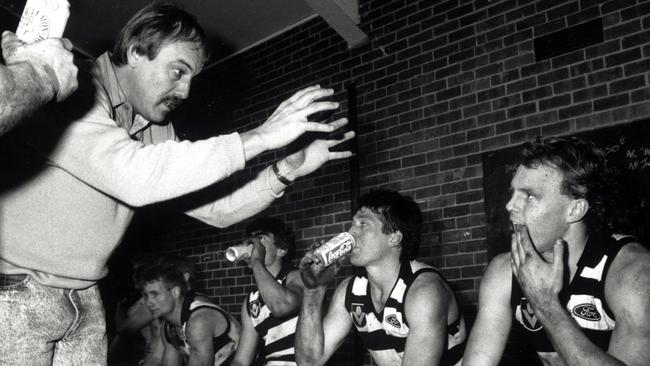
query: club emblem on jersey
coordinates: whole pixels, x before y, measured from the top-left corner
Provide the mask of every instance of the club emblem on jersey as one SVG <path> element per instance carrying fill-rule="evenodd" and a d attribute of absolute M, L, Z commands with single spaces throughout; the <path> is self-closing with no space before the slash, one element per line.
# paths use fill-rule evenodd
<path fill-rule="evenodd" d="M 396 328 L 401 328 L 401 324 L 396 315 L 395 314 L 391 314 L 385 317 L 385 321 L 392 326 Z"/>
<path fill-rule="evenodd" d="M 259 299 L 258 299 L 251 301 L 249 304 L 250 313 L 253 318 L 257 318 L 259 316 L 260 310 L 261 305 Z"/>
<path fill-rule="evenodd" d="M 573 315 L 579 317 L 588 321 L 592 321 L 596 322 L 600 320 L 601 316 L 598 310 L 594 304 L 587 303 L 583 303 L 575 306 L 572 310 Z"/>
<path fill-rule="evenodd" d="M 353 321 L 358 328 L 362 328 L 365 327 L 366 323 L 366 316 L 363 305 L 362 303 L 352 303 L 351 306 L 350 313 L 351 311 Z"/>
<path fill-rule="evenodd" d="M 522 298 L 520 304 L 518 308 L 520 317 L 518 317 L 521 324 L 527 329 L 531 331 L 537 331 L 542 328 L 542 324 L 538 320 L 536 316 L 532 307 L 526 298 Z"/>

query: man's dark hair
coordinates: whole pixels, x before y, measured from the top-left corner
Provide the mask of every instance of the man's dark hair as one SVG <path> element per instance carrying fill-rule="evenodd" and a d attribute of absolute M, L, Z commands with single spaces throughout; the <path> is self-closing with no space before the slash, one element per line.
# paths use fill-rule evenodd
<path fill-rule="evenodd" d="M 367 193 L 360 198 L 359 203 L 359 209 L 364 208 L 378 215 L 383 224 L 382 233 L 389 234 L 399 230 L 402 234 L 402 240 L 400 244 L 402 248 L 400 256 L 400 261 L 409 261 L 414 259 L 418 256 L 421 239 L 422 213 L 417 203 L 415 203 L 411 197 L 406 196 L 394 191 L 384 190 L 375 190 Z"/>
<path fill-rule="evenodd" d="M 283 259 L 283 263 L 288 263 L 292 260 L 295 253 L 295 239 L 293 231 L 281 220 L 276 218 L 263 216 L 265 217 L 258 217 L 248 224 L 245 230 L 247 237 L 255 236 L 259 234 L 273 234 L 275 242 L 275 246 L 281 249 L 285 249 L 287 252 Z"/>
<path fill-rule="evenodd" d="M 136 288 L 141 289 L 144 284 L 143 275 L 151 268 L 158 266 L 167 266 L 174 267 L 181 273 L 186 286 L 191 289 L 195 289 L 196 273 L 195 262 L 189 257 L 176 254 L 167 254 L 157 255 L 139 258 L 133 264 L 133 281 Z M 185 273 L 190 277 L 186 280 Z"/>
<path fill-rule="evenodd" d="M 139 276 L 140 284 L 139 288 L 143 288 L 145 284 L 156 281 L 160 281 L 164 283 L 166 288 L 170 290 L 174 287 L 178 286 L 183 294 L 187 293 L 191 289 L 183 274 L 178 267 L 170 264 L 154 264 L 142 269 Z"/>
<path fill-rule="evenodd" d="M 193 42 L 202 51 L 205 63 L 209 57 L 208 43 L 206 34 L 193 15 L 169 3 L 152 3 L 139 11 L 126 23 L 117 36 L 111 58 L 118 67 L 128 63 L 127 55 L 130 47 L 134 46 L 136 51 L 152 60 L 157 56 L 162 46 L 174 42 Z"/>
<path fill-rule="evenodd" d="M 585 218 L 589 229 L 598 231 L 603 230 L 611 231 L 611 210 L 613 190 L 611 175 L 607 168 L 605 154 L 591 142 L 572 137 L 537 137 L 534 141 L 523 143 L 519 164 L 530 169 L 545 165 L 559 170 L 563 177 L 561 192 L 570 197 L 584 199 L 589 203 L 589 209 Z"/>

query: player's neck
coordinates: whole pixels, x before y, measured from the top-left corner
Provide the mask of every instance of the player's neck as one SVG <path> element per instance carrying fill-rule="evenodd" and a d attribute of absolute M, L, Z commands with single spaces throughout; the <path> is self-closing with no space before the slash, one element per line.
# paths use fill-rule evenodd
<path fill-rule="evenodd" d="M 395 282 L 399 276 L 400 264 L 399 258 L 394 258 L 390 256 L 385 256 L 380 262 L 374 263 L 365 267 L 366 271 L 368 274 L 368 278 L 372 286 L 383 292 L 390 291 L 393 287 Z"/>
<path fill-rule="evenodd" d="M 181 326 L 181 314 L 183 301 L 184 297 L 180 297 L 179 300 L 178 299 L 174 308 L 171 312 L 164 316 L 165 319 L 173 324 L 177 326 Z"/>
<path fill-rule="evenodd" d="M 276 261 L 270 265 L 266 267 L 268 272 L 275 278 L 280 272 L 282 268 L 282 262 L 280 261 Z"/>
<path fill-rule="evenodd" d="M 573 225 L 563 238 L 566 242 L 565 255 L 565 262 L 569 270 L 568 279 L 572 279 L 577 270 L 577 264 L 584 251 L 589 235 L 586 225 L 582 224 L 578 225 Z"/>
<path fill-rule="evenodd" d="M 392 291 L 399 276 L 399 271 L 400 267 L 399 262 L 395 263 L 387 262 L 384 261 L 383 265 L 377 265 L 366 268 L 370 285 L 370 293 L 375 311 L 382 312 L 387 299 Z"/>

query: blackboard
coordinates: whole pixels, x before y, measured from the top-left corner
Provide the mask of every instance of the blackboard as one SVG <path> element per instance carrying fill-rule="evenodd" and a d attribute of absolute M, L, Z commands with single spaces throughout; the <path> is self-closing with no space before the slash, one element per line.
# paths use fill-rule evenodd
<path fill-rule="evenodd" d="M 650 163 L 650 119 L 615 126 L 582 132 L 572 135 L 580 138 L 592 141 L 606 153 L 608 170 L 610 170 L 621 195 L 618 206 L 620 211 L 617 232 L 635 235 L 647 245 L 649 241 L 650 228 L 645 228 L 650 222 Z M 521 146 L 513 146 L 499 150 L 482 154 L 484 198 L 487 232 L 487 248 L 489 260 L 499 253 L 510 251 L 510 224 L 505 206 L 510 197 L 510 182 L 517 167 L 515 163 Z"/>

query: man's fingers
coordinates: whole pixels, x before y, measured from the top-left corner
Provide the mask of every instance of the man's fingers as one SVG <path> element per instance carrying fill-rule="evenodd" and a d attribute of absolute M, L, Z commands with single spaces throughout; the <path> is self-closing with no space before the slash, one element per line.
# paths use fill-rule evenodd
<path fill-rule="evenodd" d="M 3 51 L 3 55 L 5 58 L 5 61 L 7 61 L 6 58 L 13 56 L 15 49 L 23 43 L 19 38 L 15 36 L 15 34 L 9 31 L 3 32 L 0 46 Z"/>
<path fill-rule="evenodd" d="M 8 42 L 13 41 L 18 38 L 16 36 L 13 32 L 8 31 L 4 31 L 3 33 L 2 31 L 2 37 L 1 35 L 3 45 Z"/>
<path fill-rule="evenodd" d="M 65 38 L 61 38 L 61 41 L 63 46 L 66 50 L 71 51 L 73 50 L 73 45 L 71 41 L 69 39 Z"/>
<path fill-rule="evenodd" d="M 330 152 L 328 156 L 328 161 L 340 159 L 343 159 L 351 157 L 353 154 L 349 151 L 343 151 L 341 152 Z"/>
<path fill-rule="evenodd" d="M 328 124 L 334 127 L 337 129 L 347 124 L 348 123 L 348 119 L 346 118 L 342 118 L 338 119 L 329 123 Z"/>
<path fill-rule="evenodd" d="M 330 265 L 330 268 L 328 268 L 334 275 L 337 271 L 338 273 L 339 268 L 342 267 L 342 259 L 340 259 L 334 262 L 334 263 Z"/>
<path fill-rule="evenodd" d="M 300 261 L 298 266 L 300 270 L 305 270 L 309 268 L 313 262 L 311 258 L 306 254 Z"/>
<path fill-rule="evenodd" d="M 529 232 L 526 226 L 522 225 L 518 225 L 519 229 L 518 231 L 519 233 L 519 242 L 524 252 L 524 254 L 531 255 L 536 252 L 531 240 Z"/>
<path fill-rule="evenodd" d="M 299 108 L 303 108 L 298 112 L 305 116 L 305 120 L 310 115 L 324 111 L 338 109 L 339 107 L 339 103 L 330 101 L 320 101 L 318 102 L 313 102 L 305 105 L 305 106 Z"/>
<path fill-rule="evenodd" d="M 277 111 L 282 110 L 293 104 L 296 104 L 296 108 L 302 107 L 302 105 L 298 105 L 300 100 L 307 94 L 320 89 L 320 85 L 313 85 L 297 91 L 293 95 L 286 99 L 278 106 Z"/>
<path fill-rule="evenodd" d="M 516 225 L 515 227 L 515 231 L 512 233 L 511 238 L 511 259 L 514 265 L 517 267 L 519 266 L 521 257 L 520 256 L 520 251 L 518 243 L 518 231 Z"/>
<path fill-rule="evenodd" d="M 328 147 L 332 147 L 337 145 L 348 140 L 349 140 L 355 136 L 355 132 L 353 131 L 346 131 L 341 139 L 332 139 L 326 140 L 327 145 Z"/>
<path fill-rule="evenodd" d="M 313 253 L 313 249 L 311 249 L 305 253 L 303 257 L 304 260 L 308 262 L 309 265 L 314 264 L 319 264 L 320 262 L 319 258 Z"/>
<path fill-rule="evenodd" d="M 328 124 L 325 124 L 317 122 L 307 122 L 303 123 L 304 132 L 320 132 L 329 133 L 335 131 L 335 128 Z"/>
<path fill-rule="evenodd" d="M 330 96 L 334 94 L 334 89 L 322 88 L 318 86 L 308 88 L 304 89 L 293 95 L 297 98 L 291 103 L 295 103 L 299 108 L 306 106 L 319 99 L 324 98 Z"/>
<path fill-rule="evenodd" d="M 553 263 L 553 268 L 556 274 L 557 273 L 564 270 L 564 261 L 565 243 L 563 239 L 557 239 L 555 243 L 553 248 L 554 252 Z"/>
<path fill-rule="evenodd" d="M 318 239 L 320 240 L 315 241 L 311 244 L 310 249 L 312 251 L 324 244 L 326 242 L 322 239 Z M 312 254 L 313 256 L 313 253 Z"/>
<path fill-rule="evenodd" d="M 309 86 L 300 90 L 299 90 L 292 95 L 283 102 L 283 104 L 293 103 L 295 102 L 305 94 L 314 90 L 320 89 L 320 87 L 317 83 L 316 85 Z"/>
<path fill-rule="evenodd" d="M 280 103 L 280 104 L 276 109 L 271 117 L 282 111 L 286 108 L 291 104 L 295 103 L 305 94 L 312 91 L 319 89 L 321 87 L 318 85 L 313 85 L 315 86 L 310 86 L 305 88 L 298 91 L 288 98 Z"/>
<path fill-rule="evenodd" d="M 521 263 L 525 261 L 526 259 L 530 254 L 526 249 L 525 245 L 523 244 L 524 238 L 524 234 L 520 231 L 519 231 L 516 236 L 517 240 L 516 242 L 517 246 L 517 251 L 520 262 Z"/>
<path fill-rule="evenodd" d="M 516 278 L 518 277 L 518 273 L 517 271 L 518 269 L 513 256 L 512 253 L 510 257 L 510 261 L 511 269 L 513 274 Z"/>

